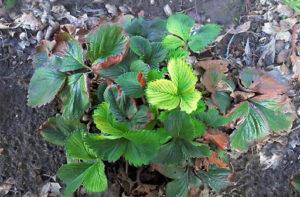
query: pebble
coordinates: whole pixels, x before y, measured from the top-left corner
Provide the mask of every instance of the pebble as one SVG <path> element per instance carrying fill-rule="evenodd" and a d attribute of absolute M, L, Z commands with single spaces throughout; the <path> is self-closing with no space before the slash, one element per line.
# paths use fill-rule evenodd
<path fill-rule="evenodd" d="M 172 15 L 172 11 L 170 6 L 167 4 L 166 4 L 163 9 L 165 13 L 167 16 L 171 16 Z"/>
<path fill-rule="evenodd" d="M 115 5 L 107 4 L 105 6 L 106 10 L 107 8 L 108 14 L 109 12 L 112 16 L 116 16 L 117 14 L 117 9 Z"/>
<path fill-rule="evenodd" d="M 27 40 L 27 33 L 26 32 L 22 32 L 21 34 L 20 32 L 19 38 L 22 40 Z"/>
<path fill-rule="evenodd" d="M 300 118 L 300 107 L 298 107 L 297 110 L 297 114 Z"/>
<path fill-rule="evenodd" d="M 279 64 L 281 64 L 287 61 L 289 54 L 290 50 L 288 49 L 284 49 L 280 51 L 277 57 L 276 62 Z"/>
<path fill-rule="evenodd" d="M 155 0 L 150 0 L 150 5 L 154 5 L 155 4 Z"/>
<path fill-rule="evenodd" d="M 43 30 L 42 32 L 41 30 L 37 32 L 36 38 L 37 42 L 40 42 L 43 38 L 44 35 Z"/>

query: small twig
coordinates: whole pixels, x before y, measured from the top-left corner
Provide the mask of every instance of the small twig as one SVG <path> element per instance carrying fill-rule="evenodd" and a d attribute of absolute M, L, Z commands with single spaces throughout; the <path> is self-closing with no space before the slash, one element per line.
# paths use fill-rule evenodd
<path fill-rule="evenodd" d="M 143 169 L 141 168 L 140 167 L 137 171 L 136 178 L 136 182 L 139 184 L 141 184 L 141 180 L 140 179 L 141 173 Z"/>
<path fill-rule="evenodd" d="M 0 63 L 2 61 L 4 61 L 10 58 L 10 55 L 9 55 L 5 57 L 0 59 Z"/>
<path fill-rule="evenodd" d="M 226 54 L 226 60 L 229 56 L 230 48 L 233 41 L 235 37 L 235 33 L 231 38 L 228 44 Z"/>

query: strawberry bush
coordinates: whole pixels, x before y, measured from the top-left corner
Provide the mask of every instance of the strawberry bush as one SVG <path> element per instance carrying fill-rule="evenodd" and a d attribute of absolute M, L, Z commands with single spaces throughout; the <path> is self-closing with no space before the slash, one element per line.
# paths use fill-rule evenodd
<path fill-rule="evenodd" d="M 286 95 L 287 85 L 274 73 L 252 68 L 241 69 L 238 75 L 232 75 L 228 70 L 228 63 L 223 60 L 213 60 L 199 61 L 192 66 L 186 59 L 190 56 L 199 56 L 217 37 L 221 31 L 220 25 L 208 24 L 196 28 L 194 19 L 186 15 L 178 13 L 165 20 L 159 19 L 148 20 L 124 16 L 116 22 L 106 22 L 91 30 L 76 30 L 68 26 L 62 26 L 52 42 L 43 40 L 38 47 L 34 62 L 36 69 L 29 86 L 28 97 L 28 106 L 38 107 L 51 102 L 56 96 L 61 102 L 61 112 L 47 120 L 40 128 L 41 134 L 48 142 L 65 147 L 68 162 L 58 170 L 57 175 L 66 185 L 64 195 L 69 196 L 82 185 L 89 192 L 103 192 L 109 187 L 104 166 L 120 161 L 138 168 L 149 165 L 169 180 L 165 188 L 166 196 L 187 196 L 190 189 L 199 187 L 207 183 L 214 191 L 219 192 L 231 183 L 227 178 L 231 173 L 229 162 L 226 154 L 227 150 L 243 152 L 247 150 L 250 144 L 265 137 L 271 133 L 286 131 L 290 129 L 294 119 L 292 104 Z"/>

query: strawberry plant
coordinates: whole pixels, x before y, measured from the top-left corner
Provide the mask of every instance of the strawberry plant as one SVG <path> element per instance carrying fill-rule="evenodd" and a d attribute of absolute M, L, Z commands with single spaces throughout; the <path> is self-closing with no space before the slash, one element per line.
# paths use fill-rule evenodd
<path fill-rule="evenodd" d="M 103 192 L 108 188 L 105 166 L 118 161 L 139 168 L 149 165 L 167 178 L 166 192 L 167 196 L 187 196 L 190 188 L 197 188 L 203 184 L 208 184 L 217 193 L 230 184 L 228 177 L 230 172 L 226 150 L 245 151 L 252 142 L 260 139 L 273 132 L 288 131 L 294 119 L 289 99 L 285 94 L 287 86 L 273 75 L 264 71 L 248 68 L 241 70 L 239 76 L 231 76 L 226 65 L 220 60 L 201 61 L 196 65 L 189 65 L 186 60 L 187 55 L 200 53 L 217 37 L 221 29 L 218 25 L 212 24 L 203 25 L 200 29 L 196 29 L 192 18 L 183 14 L 176 14 L 165 20 L 158 19 L 148 20 L 124 16 L 118 23 L 107 22 L 92 30 L 75 30 L 67 26 L 62 26 L 52 41 L 42 41 L 38 47 L 34 62 L 36 69 L 29 86 L 28 97 L 28 105 L 34 107 L 41 106 L 50 102 L 56 97 L 61 101 L 61 113 L 48 119 L 40 128 L 41 134 L 46 140 L 54 144 L 64 146 L 68 162 L 59 169 L 57 175 L 67 185 L 63 195 L 69 196 L 82 185 L 88 192 Z M 194 68 L 202 70 L 201 82 L 195 74 Z"/>

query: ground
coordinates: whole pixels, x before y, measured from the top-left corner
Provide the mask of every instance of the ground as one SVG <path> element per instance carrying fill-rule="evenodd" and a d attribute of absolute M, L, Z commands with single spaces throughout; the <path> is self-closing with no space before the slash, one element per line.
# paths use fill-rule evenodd
<path fill-rule="evenodd" d="M 45 143 L 37 131 L 42 123 L 57 112 L 58 108 L 56 101 L 40 108 L 31 108 L 26 105 L 28 84 L 34 69 L 32 62 L 37 31 L 19 28 L 9 30 L 0 28 L 0 66 L 0 147 L 0 195 L 13 196 L 42 196 L 41 190 L 44 185 L 50 182 L 56 182 L 55 173 L 61 164 L 65 162 L 64 149 Z M 265 141 L 253 145 L 249 151 L 232 159 L 232 165 L 235 172 L 235 184 L 224 191 L 223 196 L 297 196 L 290 184 L 290 177 L 300 169 L 300 131 L 297 127 L 300 120 L 297 120 L 291 133 L 283 136 L 272 136 Z M 173 12 L 184 10 L 199 22 L 215 22 L 224 26 L 224 31 L 235 25 L 242 23 L 249 8 L 259 10 L 261 5 L 242 0 L 172 0 L 155 0 L 153 5 L 147 0 L 123 0 L 97 1 L 93 5 L 91 0 L 87 1 L 74 1 L 70 0 L 60 1 L 44 1 L 40 0 L 40 4 L 33 1 L 27 0 L 28 4 L 21 4 L 13 11 L 16 15 L 31 11 L 37 13 L 49 9 L 55 5 L 63 5 L 73 16 L 81 16 L 87 11 L 87 17 L 104 16 L 112 13 L 104 6 L 108 3 L 117 7 L 126 5 L 136 14 L 143 10 L 146 18 L 166 17 L 163 7 L 168 4 Z M 260 55 L 256 50 L 265 43 L 261 43 L 261 38 L 266 37 L 267 41 L 271 37 L 255 32 L 235 37 L 230 47 L 228 47 L 232 37 L 228 36 L 218 44 L 214 51 L 216 57 L 225 57 L 230 53 L 229 59 L 234 60 L 233 65 L 238 65 L 237 59 L 242 55 L 247 38 L 251 40 L 251 47 L 255 49 L 253 53 Z M 291 83 L 291 95 L 297 108 L 300 103 L 299 84 Z M 112 185 L 110 191 L 102 196 L 120 196 L 121 192 L 118 186 Z M 255 31 L 264 24 L 260 21 L 254 21 L 251 31 Z M 28 40 L 20 38 L 21 32 L 26 32 Z M 8 18 L 2 13 L 9 23 L 14 21 Z M 70 19 L 60 19 L 59 24 Z M 2 188 L 9 184 L 8 191 Z M 9 16 L 13 18 L 13 12 Z M 261 8 L 266 9 L 267 5 Z"/>

